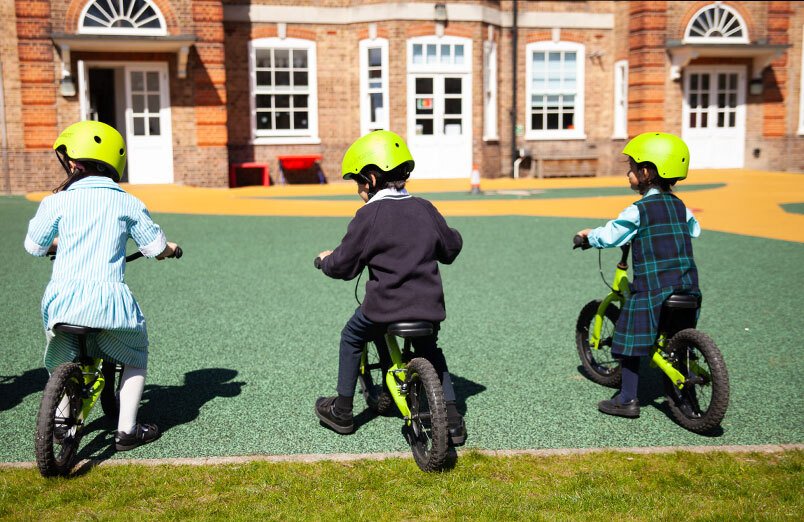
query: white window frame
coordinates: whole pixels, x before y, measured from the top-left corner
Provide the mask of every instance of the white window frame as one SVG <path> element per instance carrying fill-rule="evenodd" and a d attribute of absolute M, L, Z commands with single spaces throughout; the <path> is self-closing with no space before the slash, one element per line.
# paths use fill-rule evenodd
<path fill-rule="evenodd" d="M 612 139 L 628 139 L 628 75 L 629 73 L 628 60 L 621 60 L 614 63 L 614 125 Z"/>
<path fill-rule="evenodd" d="M 563 41 L 543 41 L 530 43 L 526 47 L 526 86 L 525 107 L 526 129 L 525 140 L 577 140 L 586 139 L 584 119 L 585 91 L 585 46 L 579 43 Z M 532 129 L 531 112 L 531 99 L 534 94 L 533 85 L 532 56 L 534 52 L 575 52 L 577 68 L 576 73 L 576 81 L 577 89 L 575 95 L 575 129 L 558 129 L 536 130 Z"/>
<path fill-rule="evenodd" d="M 388 40 L 383 38 L 374 39 L 364 39 L 359 42 L 360 86 L 360 113 L 361 135 L 379 129 L 390 130 L 389 84 L 389 63 Z M 379 90 L 369 88 L 369 74 L 368 51 L 375 48 L 379 48 L 381 53 L 381 86 Z M 375 122 L 371 122 L 371 108 L 370 95 L 379 91 L 382 95 L 383 107 L 383 114 Z"/>
<path fill-rule="evenodd" d="M 484 74 L 483 79 L 483 141 L 499 141 L 499 136 L 498 116 L 497 105 L 498 101 L 497 86 L 497 45 L 495 41 L 487 40 L 483 43 L 484 58 L 483 69 Z"/>
<path fill-rule="evenodd" d="M 144 0 L 147 5 L 153 9 L 160 25 L 160 28 L 136 28 L 114 27 L 85 27 L 83 24 L 89 10 L 93 5 L 98 4 L 98 8 L 103 10 L 109 17 L 130 19 L 138 14 L 131 11 L 132 3 L 124 16 L 120 13 L 115 12 L 119 9 L 125 10 L 125 7 L 116 1 L 112 1 L 111 4 L 97 0 L 91 0 L 85 4 L 78 19 L 78 34 L 128 35 L 161 36 L 167 35 L 167 25 L 164 16 L 158 6 L 152 0 Z"/>
<path fill-rule="evenodd" d="M 799 120 L 799 124 L 797 134 L 800 135 L 804 135 L 804 45 L 802 45 L 801 67 L 800 92 L 800 101 Z M 802 42 L 804 42 L 804 26 L 802 26 Z"/>
<path fill-rule="evenodd" d="M 730 44 L 741 43 L 746 44 L 750 43 L 747 25 L 745 21 L 738 11 L 720 1 L 718 1 L 701 8 L 691 17 L 684 34 L 683 43 L 710 43 Z M 708 11 L 713 11 L 716 13 L 712 16 L 706 15 L 707 23 L 718 25 L 720 21 L 717 16 L 717 9 L 721 9 L 731 15 L 737 20 L 742 31 L 742 36 L 737 37 L 719 36 L 691 36 L 690 34 L 694 23 L 700 16 Z"/>
<path fill-rule="evenodd" d="M 320 143 L 318 124 L 316 41 L 302 39 L 269 37 L 251 40 L 248 45 L 249 63 L 250 116 L 252 143 L 256 145 L 267 144 L 316 144 Z M 256 83 L 256 49 L 303 49 L 307 51 L 308 89 L 303 93 L 308 95 L 308 128 L 299 130 L 287 129 L 258 130 L 256 118 L 256 94 L 301 94 L 291 89 L 284 90 L 273 88 L 269 90 L 263 87 L 258 89 Z"/>

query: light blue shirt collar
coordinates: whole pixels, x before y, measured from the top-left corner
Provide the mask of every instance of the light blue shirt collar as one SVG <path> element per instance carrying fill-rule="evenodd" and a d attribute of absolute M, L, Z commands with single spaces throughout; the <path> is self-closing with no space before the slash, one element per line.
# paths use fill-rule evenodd
<path fill-rule="evenodd" d="M 123 192 L 123 189 L 115 182 L 109 178 L 104 176 L 89 176 L 77 181 L 68 187 L 67 191 L 78 189 L 100 188 L 104 188 L 116 190 Z"/>

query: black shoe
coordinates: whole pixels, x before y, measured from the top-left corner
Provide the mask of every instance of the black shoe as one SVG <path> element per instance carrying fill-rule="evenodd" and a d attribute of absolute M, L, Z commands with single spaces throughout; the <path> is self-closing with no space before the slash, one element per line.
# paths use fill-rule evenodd
<path fill-rule="evenodd" d="M 141 424 L 137 423 L 132 433 L 128 434 L 118 431 L 115 432 L 115 447 L 117 451 L 126 451 L 131 450 L 140 446 L 154 441 L 160 437 L 161 433 L 158 427 L 152 424 Z"/>
<path fill-rule="evenodd" d="M 451 445 L 455 447 L 464 445 L 467 437 L 467 433 L 463 417 L 459 415 L 457 418 L 448 418 L 448 431 L 450 438 Z"/>
<path fill-rule="evenodd" d="M 340 434 L 349 434 L 354 432 L 353 416 L 351 412 L 347 414 L 342 414 L 335 411 L 335 403 L 336 397 L 320 397 L 316 400 L 315 407 L 315 413 L 322 424 Z"/>
<path fill-rule="evenodd" d="M 629 418 L 638 418 L 640 415 L 640 407 L 637 399 L 633 399 L 625 403 L 620 403 L 619 395 L 611 399 L 598 402 L 598 411 L 611 415 Z"/>

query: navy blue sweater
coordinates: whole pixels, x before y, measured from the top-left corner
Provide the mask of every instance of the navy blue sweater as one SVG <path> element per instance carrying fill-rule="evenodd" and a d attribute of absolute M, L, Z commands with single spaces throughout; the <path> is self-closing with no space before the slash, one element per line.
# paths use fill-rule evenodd
<path fill-rule="evenodd" d="M 444 218 L 429 201 L 404 194 L 391 193 L 376 197 L 359 210 L 351 222 L 341 243 L 322 263 L 322 271 L 331 278 L 350 280 L 358 276 L 365 267 L 369 266 L 369 279 L 366 285 L 366 295 L 361 307 L 362 312 L 369 320 L 380 323 L 417 320 L 440 322 L 446 317 L 443 289 L 437 262 L 451 264 L 462 249 L 462 237 L 457 230 L 449 228 Z"/>

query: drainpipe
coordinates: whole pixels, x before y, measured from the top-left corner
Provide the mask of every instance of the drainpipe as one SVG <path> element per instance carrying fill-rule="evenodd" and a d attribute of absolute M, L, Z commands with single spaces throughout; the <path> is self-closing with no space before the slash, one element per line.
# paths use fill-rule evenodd
<path fill-rule="evenodd" d="M 516 134 L 517 118 L 517 59 L 518 37 L 518 0 L 513 0 L 513 7 L 512 36 L 512 97 L 511 120 L 511 160 L 514 161 L 517 157 L 517 138 Z"/>

